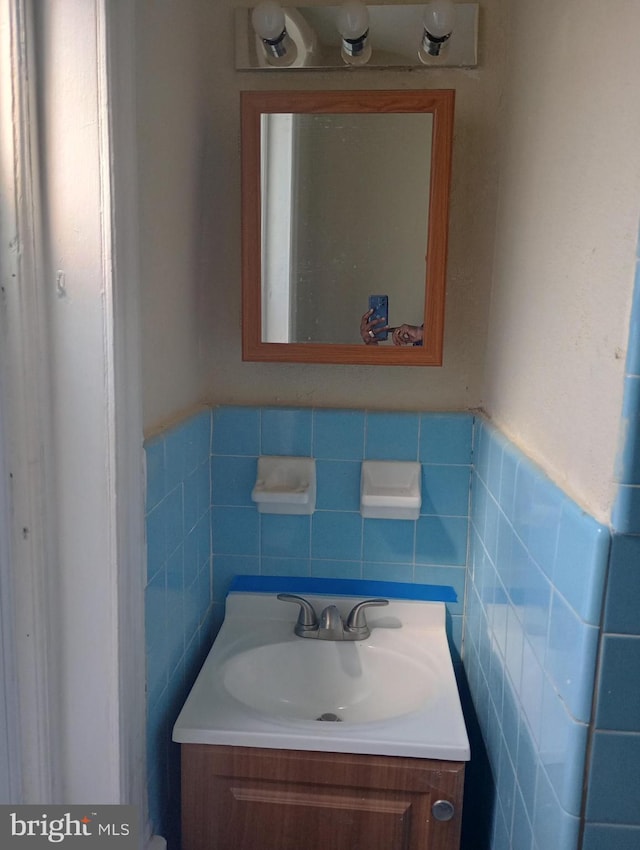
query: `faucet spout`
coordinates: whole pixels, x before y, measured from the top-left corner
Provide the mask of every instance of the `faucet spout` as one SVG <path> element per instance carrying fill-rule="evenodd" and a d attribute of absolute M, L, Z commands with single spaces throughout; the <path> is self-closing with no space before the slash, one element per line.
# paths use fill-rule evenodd
<path fill-rule="evenodd" d="M 327 640 L 342 640 L 344 635 L 344 624 L 340 613 L 336 605 L 328 605 L 322 612 L 319 620 L 318 633 L 318 637 Z"/>

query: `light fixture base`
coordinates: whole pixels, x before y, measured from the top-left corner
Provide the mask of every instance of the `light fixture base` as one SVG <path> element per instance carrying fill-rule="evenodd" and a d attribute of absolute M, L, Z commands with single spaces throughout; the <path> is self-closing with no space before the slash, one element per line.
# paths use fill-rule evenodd
<path fill-rule="evenodd" d="M 285 30 L 278 39 L 262 39 L 266 60 L 271 66 L 281 68 L 287 67 L 291 65 L 296 61 L 298 54 L 297 46 Z"/>
<path fill-rule="evenodd" d="M 369 31 L 368 29 L 362 36 L 356 39 L 342 38 L 341 55 L 345 64 L 361 66 L 367 63 L 370 59 L 372 54 L 372 49 L 368 39 Z"/>

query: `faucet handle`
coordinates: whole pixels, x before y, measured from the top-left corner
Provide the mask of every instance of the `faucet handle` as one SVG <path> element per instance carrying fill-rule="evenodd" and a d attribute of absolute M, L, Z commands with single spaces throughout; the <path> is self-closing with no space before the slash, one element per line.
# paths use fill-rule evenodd
<path fill-rule="evenodd" d="M 365 609 L 369 607 L 376 607 L 387 606 L 389 603 L 387 599 L 378 598 L 374 598 L 357 603 L 352 609 L 348 616 L 346 624 L 346 630 L 353 632 L 357 632 L 362 633 L 365 638 L 369 635 L 369 629 L 365 615 Z"/>
<path fill-rule="evenodd" d="M 277 594 L 277 600 L 299 603 L 300 609 L 295 629 L 296 635 L 305 632 L 316 631 L 318 628 L 318 622 L 316 614 L 312 604 L 302 596 L 286 593 Z"/>

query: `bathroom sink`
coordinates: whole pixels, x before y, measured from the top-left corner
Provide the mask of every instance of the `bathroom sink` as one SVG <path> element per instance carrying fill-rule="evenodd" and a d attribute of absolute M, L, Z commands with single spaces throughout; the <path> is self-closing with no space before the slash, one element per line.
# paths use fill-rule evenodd
<path fill-rule="evenodd" d="M 174 726 L 173 740 L 177 742 L 420 757 L 460 761 L 469 759 L 469 746 L 446 635 L 444 603 L 389 599 L 389 606 L 366 609 L 370 635 L 362 641 L 334 641 L 303 638 L 293 634 L 297 615 L 296 607 L 277 599 L 276 593 L 233 592 L 228 595 L 224 623 Z M 305 593 L 317 612 L 333 602 L 344 618 L 361 597 L 331 597 Z"/>
<path fill-rule="evenodd" d="M 225 664 L 222 673 L 223 685 L 233 698 L 258 711 L 274 716 L 312 720 L 320 719 L 359 722 L 384 720 L 414 711 L 437 691 L 437 677 L 435 668 L 427 663 L 418 663 L 405 655 L 371 642 L 336 642 L 298 639 L 254 648 L 232 656 Z"/>

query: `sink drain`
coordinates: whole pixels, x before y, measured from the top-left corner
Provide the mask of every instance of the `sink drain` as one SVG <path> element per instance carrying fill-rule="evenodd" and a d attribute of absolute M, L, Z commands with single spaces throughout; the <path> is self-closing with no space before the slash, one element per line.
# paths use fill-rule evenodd
<path fill-rule="evenodd" d="M 342 722 L 342 718 L 334 713 L 328 712 L 322 714 L 316 719 L 319 721 L 338 722 Z"/>

